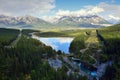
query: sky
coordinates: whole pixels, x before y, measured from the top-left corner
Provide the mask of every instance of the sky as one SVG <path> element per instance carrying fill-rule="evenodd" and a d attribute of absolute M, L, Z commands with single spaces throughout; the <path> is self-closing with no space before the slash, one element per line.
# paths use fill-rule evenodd
<path fill-rule="evenodd" d="M 98 15 L 113 23 L 117 23 L 115 22 L 120 21 L 120 0 L 0 0 L 0 14 L 10 15 L 15 16 L 32 15 L 32 16 L 39 17 L 47 21 L 53 21 L 54 23 L 54 20 L 59 18 L 63 16 L 79 16 L 94 15 Z"/>

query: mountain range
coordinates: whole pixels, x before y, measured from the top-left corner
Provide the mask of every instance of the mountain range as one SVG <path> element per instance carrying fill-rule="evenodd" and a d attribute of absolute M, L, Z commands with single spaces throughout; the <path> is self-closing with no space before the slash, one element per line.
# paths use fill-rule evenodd
<path fill-rule="evenodd" d="M 72 16 L 64 16 L 59 19 L 58 20 L 56 23 L 56 25 L 59 25 L 64 26 L 62 25 L 67 26 L 74 26 L 86 28 L 93 28 L 97 27 L 95 28 L 102 27 L 105 25 L 105 26 L 111 23 L 108 22 L 108 21 L 96 15 L 90 15 L 88 16 L 78 16 L 80 17 Z"/>
<path fill-rule="evenodd" d="M 2 25 L 1 28 L 2 26 L 7 27 L 13 27 L 26 28 L 34 28 L 38 27 L 38 28 L 46 26 L 50 26 L 53 24 L 50 24 L 50 23 L 43 20 L 29 15 L 17 17 L 6 16 L 4 15 L 0 15 L 0 25 Z"/>
<path fill-rule="evenodd" d="M 74 28 L 97 28 L 106 26 L 110 24 L 109 22 L 102 18 L 96 15 L 82 16 L 77 17 L 73 16 L 63 16 L 61 17 L 53 23 L 48 22 L 42 19 L 28 15 L 25 16 L 15 17 L 3 15 L 0 15 L 0 27 L 8 27 L 17 28 L 15 27 L 20 28 L 37 28 L 41 29 L 56 28 L 62 27 L 67 28 L 69 27 Z"/>

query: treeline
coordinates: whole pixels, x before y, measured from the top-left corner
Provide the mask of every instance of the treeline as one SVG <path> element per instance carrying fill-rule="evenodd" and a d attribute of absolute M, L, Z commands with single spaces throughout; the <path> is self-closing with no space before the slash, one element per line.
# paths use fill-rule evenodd
<path fill-rule="evenodd" d="M 104 76 L 103 75 L 104 79 L 109 80 L 119 80 L 120 78 L 120 61 L 119 63 L 120 59 L 120 25 L 119 24 L 114 26 L 113 26 L 103 29 L 99 30 L 100 35 L 102 36 L 105 41 L 106 44 L 105 45 L 103 48 L 103 52 L 104 50 L 103 54 L 104 58 L 107 58 L 104 60 L 109 60 L 113 62 L 113 65 L 111 67 L 109 66 L 106 71 L 105 75 Z"/>
<path fill-rule="evenodd" d="M 22 29 L 22 34 L 27 36 L 31 36 L 30 32 L 31 33 L 36 32 L 41 32 L 37 30 L 27 29 Z"/>
<path fill-rule="evenodd" d="M 5 46 L 5 45 L 9 45 L 12 41 L 16 39 L 16 38 L 20 32 L 19 30 L 13 29 L 8 29 L 0 28 L 0 45 Z"/>

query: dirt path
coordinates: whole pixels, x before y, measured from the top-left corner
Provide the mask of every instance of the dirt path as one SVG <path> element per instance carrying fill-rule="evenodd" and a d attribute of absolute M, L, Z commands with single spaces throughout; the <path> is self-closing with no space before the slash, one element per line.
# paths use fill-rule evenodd
<path fill-rule="evenodd" d="M 101 49 L 100 49 L 100 46 L 101 45 L 99 41 L 99 38 L 98 38 L 96 30 L 93 30 L 90 35 L 89 38 L 85 41 L 86 47 L 85 49 L 82 49 L 80 51 L 82 54 L 84 56 L 86 53 L 91 59 L 95 60 L 96 63 L 97 63 L 97 59 L 96 58 L 95 59 L 93 55 L 95 55 L 101 52 L 100 51 Z M 90 49 L 93 48 L 93 50 L 96 50 L 96 52 L 94 52 Z M 88 53 L 87 51 L 91 51 L 91 53 Z M 91 56 L 90 54 L 92 54 Z M 94 48 L 96 48 L 94 49 Z"/>

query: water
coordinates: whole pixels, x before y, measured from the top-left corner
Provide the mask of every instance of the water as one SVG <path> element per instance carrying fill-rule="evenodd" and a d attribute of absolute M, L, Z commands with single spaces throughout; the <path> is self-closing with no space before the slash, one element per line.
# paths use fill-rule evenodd
<path fill-rule="evenodd" d="M 45 44 L 49 46 L 50 46 L 57 51 L 60 50 L 65 53 L 68 54 L 69 52 L 69 48 L 71 41 L 72 43 L 73 38 L 69 37 L 48 37 L 50 38 L 42 37 L 38 37 L 34 35 L 34 36 L 31 37 L 39 40 Z"/>

